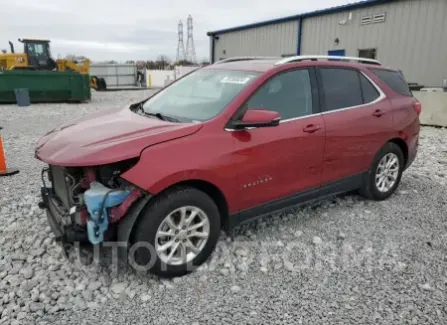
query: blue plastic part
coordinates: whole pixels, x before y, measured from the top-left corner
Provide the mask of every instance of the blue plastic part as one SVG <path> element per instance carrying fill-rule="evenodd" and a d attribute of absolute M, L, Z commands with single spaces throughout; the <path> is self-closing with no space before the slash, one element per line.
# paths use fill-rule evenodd
<path fill-rule="evenodd" d="M 108 208 L 114 207 L 119 205 L 127 198 L 131 191 L 113 190 L 105 186 L 98 182 L 93 182 L 89 184 L 91 188 L 84 193 L 84 201 L 91 218 L 87 222 L 87 228 L 89 241 L 93 244 L 98 244 L 104 241 L 104 233 L 108 228 L 109 222 L 108 217 Z M 101 214 L 101 208 L 105 199 L 103 210 Z M 107 194 L 107 198 L 105 198 Z"/>

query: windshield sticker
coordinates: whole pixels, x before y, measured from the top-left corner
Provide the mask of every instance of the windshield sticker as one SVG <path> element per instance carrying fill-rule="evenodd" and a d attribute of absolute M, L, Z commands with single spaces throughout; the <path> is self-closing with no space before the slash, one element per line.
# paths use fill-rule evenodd
<path fill-rule="evenodd" d="M 240 84 L 244 84 L 248 82 L 251 78 L 249 77 L 232 77 L 226 76 L 219 82 L 223 83 Z"/>

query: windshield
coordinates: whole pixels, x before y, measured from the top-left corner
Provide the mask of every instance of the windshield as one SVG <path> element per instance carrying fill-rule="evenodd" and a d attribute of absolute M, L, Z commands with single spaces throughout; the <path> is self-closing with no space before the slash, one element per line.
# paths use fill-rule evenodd
<path fill-rule="evenodd" d="M 143 105 L 144 112 L 150 114 L 160 114 L 183 122 L 204 121 L 213 118 L 223 111 L 226 106 L 245 88 L 254 81 L 260 73 L 254 72 L 234 71 L 207 69 L 195 71 L 176 82 L 147 100 Z"/>

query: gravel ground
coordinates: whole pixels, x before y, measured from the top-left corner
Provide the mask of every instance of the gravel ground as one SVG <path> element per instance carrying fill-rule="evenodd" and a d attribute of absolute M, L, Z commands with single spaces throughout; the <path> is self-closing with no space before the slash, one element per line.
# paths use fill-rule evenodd
<path fill-rule="evenodd" d="M 414 164 L 404 175 L 399 192 L 385 202 L 369 202 L 355 195 L 348 195 L 264 218 L 237 230 L 231 238 L 223 235 L 211 260 L 198 271 L 184 277 L 169 281 L 142 274 L 125 267 L 117 268 L 104 257 L 99 264 L 83 258 L 68 262 L 63 259 L 42 213 L 38 208 L 41 164 L 33 158 L 33 150 L 37 139 L 54 126 L 70 118 L 115 105 L 122 105 L 147 95 L 147 91 L 129 92 L 94 93 L 93 102 L 86 104 L 42 104 L 21 108 L 11 105 L 0 106 L 0 120 L 9 166 L 20 168 L 20 174 L 0 180 L 0 324 L 150 324 L 443 324 L 447 322 L 447 230 L 446 214 L 447 200 L 447 129 L 422 128 L 420 152 Z"/>

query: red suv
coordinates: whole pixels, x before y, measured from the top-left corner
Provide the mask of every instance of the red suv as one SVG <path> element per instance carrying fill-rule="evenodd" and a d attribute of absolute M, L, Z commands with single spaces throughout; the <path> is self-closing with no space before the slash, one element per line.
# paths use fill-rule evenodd
<path fill-rule="evenodd" d="M 375 60 L 345 57 L 300 56 L 285 58 L 234 58 L 221 61 L 188 74 L 145 100 L 125 107 L 102 111 L 70 121 L 49 132 L 38 143 L 34 156 L 48 164 L 42 173 L 43 184 L 41 208 L 46 209 L 49 222 L 58 240 L 64 242 L 87 241 L 95 245 L 105 241 L 123 243 L 131 250 L 135 263 L 161 276 L 177 276 L 185 274 L 206 261 L 213 251 L 222 229 L 228 231 L 240 223 L 288 207 L 344 192 L 356 190 L 369 199 L 384 200 L 395 192 L 404 170 L 412 164 L 418 148 L 420 103 L 414 98 L 401 72 L 383 66 Z"/>

